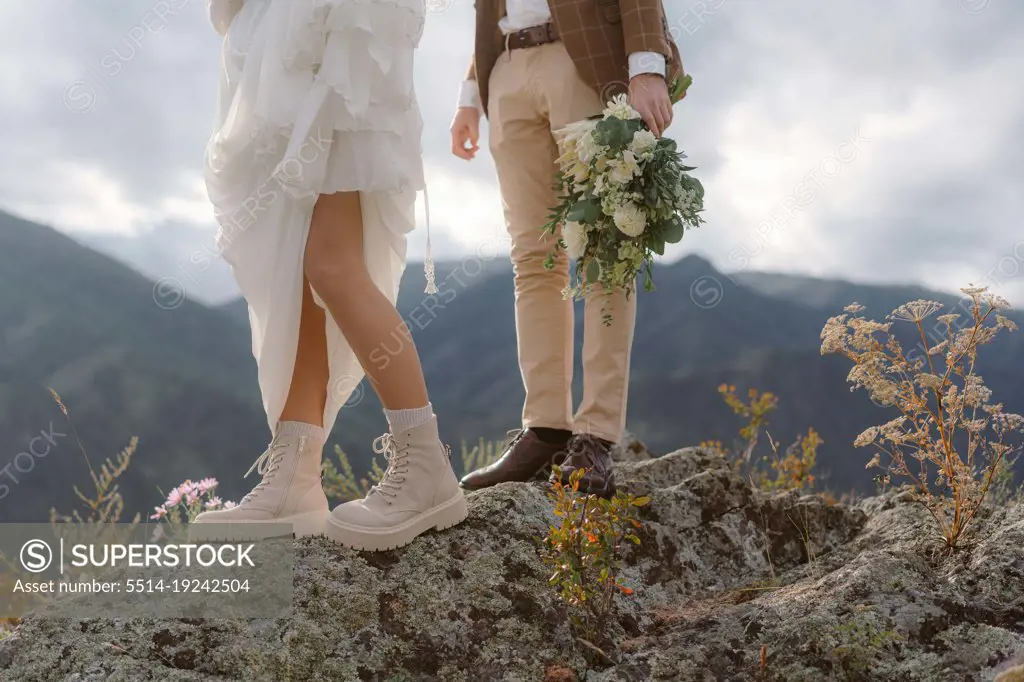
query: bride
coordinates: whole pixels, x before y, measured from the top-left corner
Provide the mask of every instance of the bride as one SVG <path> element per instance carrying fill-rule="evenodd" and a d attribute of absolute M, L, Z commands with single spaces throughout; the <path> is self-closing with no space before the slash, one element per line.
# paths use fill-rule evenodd
<path fill-rule="evenodd" d="M 429 529 L 453 526 L 465 518 L 468 510 L 438 432 L 416 349 L 394 304 L 406 257 L 406 234 L 414 228 L 417 191 L 424 189 L 420 139 L 422 124 L 413 86 L 413 57 L 425 24 L 425 0 L 207 0 L 213 25 L 224 38 L 217 124 L 206 151 L 206 184 L 219 226 L 217 243 L 247 301 L 260 388 L 272 436 L 269 446 L 252 466 L 263 478 L 234 509 L 202 513 L 193 525 L 193 533 L 259 533 L 257 524 L 289 523 L 297 536 L 322 534 L 356 549 L 379 550 L 402 546 Z M 322 449 L 339 411 L 365 374 L 381 400 L 390 429 L 373 444 L 389 460 L 385 475 L 363 500 L 348 502 L 330 512 L 321 484 Z M 396 332 L 405 339 L 397 353 L 383 350 Z M 428 236 L 427 272 L 428 292 L 434 291 Z"/>

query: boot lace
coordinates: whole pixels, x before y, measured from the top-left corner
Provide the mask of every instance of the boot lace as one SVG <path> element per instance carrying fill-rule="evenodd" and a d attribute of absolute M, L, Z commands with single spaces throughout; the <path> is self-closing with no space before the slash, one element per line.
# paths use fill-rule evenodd
<path fill-rule="evenodd" d="M 406 479 L 404 474 L 408 473 L 407 462 L 407 454 L 405 448 L 399 448 L 392 434 L 388 432 L 373 441 L 373 449 L 375 453 L 384 455 L 388 463 L 387 467 L 380 481 L 370 489 L 368 496 L 377 493 L 392 498 L 396 497 Z M 387 504 L 392 504 L 390 499 Z"/>
<path fill-rule="evenodd" d="M 252 500 L 258 492 L 266 488 L 271 482 L 279 468 L 285 448 L 281 442 L 274 441 L 268 448 L 252 465 L 245 475 L 247 478 L 254 470 L 263 478 L 249 493 L 242 498 L 240 504 Z"/>
<path fill-rule="evenodd" d="M 515 429 L 507 430 L 507 439 L 503 447 L 503 451 L 507 450 L 514 446 L 520 440 L 524 437 L 526 431 L 522 428 Z"/>
<path fill-rule="evenodd" d="M 559 464 L 573 468 L 579 468 L 596 471 L 603 471 L 605 468 L 599 455 L 599 451 L 602 447 L 600 443 L 592 437 L 587 435 L 578 435 L 569 441 L 566 451 Z"/>

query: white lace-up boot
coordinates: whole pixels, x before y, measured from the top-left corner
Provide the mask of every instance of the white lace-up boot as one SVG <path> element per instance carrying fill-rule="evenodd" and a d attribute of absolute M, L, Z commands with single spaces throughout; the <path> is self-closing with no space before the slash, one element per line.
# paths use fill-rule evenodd
<path fill-rule="evenodd" d="M 349 547 L 362 550 L 380 551 L 404 546 L 421 534 L 431 529 L 443 530 L 462 522 L 468 515 L 467 505 L 450 464 L 449 451 L 439 440 L 436 417 L 425 424 L 396 434 L 387 433 L 375 440 L 373 450 L 386 456 L 389 464 L 381 480 L 364 499 L 346 503 L 336 508 L 326 519 L 324 531 L 328 538 Z"/>
<path fill-rule="evenodd" d="M 307 435 L 283 434 L 279 433 L 245 475 L 251 474 L 254 470 L 262 476 L 262 481 L 233 508 L 201 513 L 188 528 L 191 541 L 232 540 L 256 540 L 279 534 L 272 528 L 261 528 L 261 524 L 291 524 L 295 537 L 323 534 L 323 521 L 329 512 L 329 505 L 321 484 L 322 443 Z"/>

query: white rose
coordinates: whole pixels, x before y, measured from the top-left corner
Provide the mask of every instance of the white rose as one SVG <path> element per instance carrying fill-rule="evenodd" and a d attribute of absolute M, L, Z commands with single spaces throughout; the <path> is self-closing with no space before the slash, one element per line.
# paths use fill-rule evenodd
<path fill-rule="evenodd" d="M 630 149 L 637 156 L 641 157 L 654 150 L 657 144 L 657 139 L 651 131 L 646 129 L 641 129 L 634 134 Z"/>
<path fill-rule="evenodd" d="M 611 163 L 611 169 L 608 175 L 609 182 L 618 185 L 625 185 L 640 173 L 640 168 L 636 158 L 633 153 L 627 150 L 621 159 L 616 160 Z"/>
<path fill-rule="evenodd" d="M 611 169 L 607 175 L 607 181 L 612 184 L 620 186 L 629 182 L 633 177 L 631 172 L 628 167 L 616 160 L 612 165 Z"/>
<path fill-rule="evenodd" d="M 562 239 L 565 243 L 567 252 L 570 257 L 575 260 L 580 259 L 584 255 L 588 240 L 585 226 L 577 222 L 569 221 L 564 224 L 562 231 Z"/>
<path fill-rule="evenodd" d="M 614 214 L 613 219 L 616 226 L 621 232 L 631 237 L 636 237 L 642 235 L 647 225 L 647 220 L 646 216 L 638 206 L 632 203 L 628 203 L 617 208 Z"/>
<path fill-rule="evenodd" d="M 612 100 L 604 111 L 605 118 L 613 117 L 625 120 L 635 119 L 639 119 L 640 115 L 629 103 L 628 96 L 624 94 L 620 94 Z"/>

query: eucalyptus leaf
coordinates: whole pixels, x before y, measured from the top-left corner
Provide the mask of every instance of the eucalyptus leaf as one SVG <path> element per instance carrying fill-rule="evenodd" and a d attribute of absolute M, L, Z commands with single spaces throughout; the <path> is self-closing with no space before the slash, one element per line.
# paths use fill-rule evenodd
<path fill-rule="evenodd" d="M 674 217 L 671 221 L 666 224 L 662 232 L 662 235 L 666 243 L 675 244 L 681 241 L 685 232 L 685 228 L 681 221 L 678 217 Z"/>
<path fill-rule="evenodd" d="M 590 224 L 595 223 L 600 217 L 602 213 L 601 207 L 599 203 L 592 199 L 585 199 L 578 202 L 567 212 L 566 217 L 568 221 Z"/>
<path fill-rule="evenodd" d="M 603 120 L 597 127 L 595 134 L 597 141 L 602 144 L 616 150 L 620 150 L 631 142 L 633 135 L 627 121 L 613 117 Z"/>

